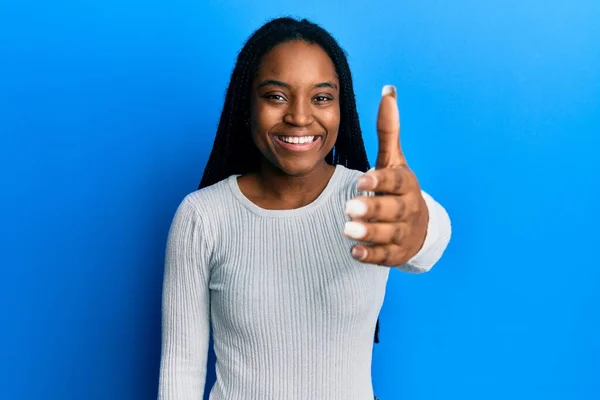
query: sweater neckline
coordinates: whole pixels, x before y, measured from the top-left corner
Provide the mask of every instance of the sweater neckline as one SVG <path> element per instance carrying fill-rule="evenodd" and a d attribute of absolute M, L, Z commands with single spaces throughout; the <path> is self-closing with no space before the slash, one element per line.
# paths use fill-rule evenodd
<path fill-rule="evenodd" d="M 309 212 L 317 208 L 327 199 L 339 182 L 343 166 L 337 164 L 332 175 L 329 180 L 326 186 L 316 199 L 304 206 L 293 209 L 275 210 L 262 208 L 253 202 L 243 194 L 239 187 L 237 178 L 242 174 L 237 174 L 231 175 L 228 179 L 228 183 L 232 193 L 236 199 L 247 209 L 254 214 L 265 217 L 278 218 L 293 217 L 307 214 Z"/>

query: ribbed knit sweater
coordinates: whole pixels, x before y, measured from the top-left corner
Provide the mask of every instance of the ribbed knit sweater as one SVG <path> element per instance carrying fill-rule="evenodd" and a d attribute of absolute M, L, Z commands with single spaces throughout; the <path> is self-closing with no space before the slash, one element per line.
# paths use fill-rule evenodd
<path fill-rule="evenodd" d="M 290 210 L 269 210 L 258 207 L 241 193 L 235 175 L 209 187 L 191 193 L 184 198 L 176 211 L 168 237 L 164 278 L 162 316 L 162 346 L 158 400 L 201 400 L 205 385 L 209 339 L 211 328 L 214 342 L 217 380 L 210 393 L 210 400 L 373 400 L 371 369 L 374 329 L 384 298 L 388 276 L 391 268 L 358 262 L 349 255 L 353 241 L 342 235 L 345 222 L 349 220 L 344 213 L 346 201 L 360 194 L 356 186 L 357 178 L 363 173 L 338 165 L 327 186 L 317 199 L 303 207 Z M 423 192 L 430 214 L 427 236 L 423 247 L 411 261 L 394 268 L 410 272 L 426 272 L 439 260 L 450 239 L 450 221 L 445 209 L 430 196 Z"/>

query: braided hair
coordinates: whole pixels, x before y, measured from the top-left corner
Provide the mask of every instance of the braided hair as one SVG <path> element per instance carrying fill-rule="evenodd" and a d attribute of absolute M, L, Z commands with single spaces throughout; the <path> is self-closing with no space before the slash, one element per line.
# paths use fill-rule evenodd
<path fill-rule="evenodd" d="M 305 19 L 299 20 L 287 17 L 270 20 L 251 35 L 239 53 L 228 87 L 213 146 L 198 189 L 210 186 L 234 174 L 244 174 L 258 171 L 260 167 L 261 154 L 251 138 L 250 125 L 252 82 L 263 58 L 270 50 L 281 43 L 299 40 L 320 46 L 332 60 L 340 83 L 340 122 L 337 139 L 332 150 L 326 157 L 325 161 L 332 165 L 341 164 L 348 168 L 366 172 L 370 167 L 363 140 L 356 105 L 351 73 L 345 52 L 328 32 L 318 25 Z M 375 331 L 375 343 L 378 343 L 379 323 L 378 319 Z"/>

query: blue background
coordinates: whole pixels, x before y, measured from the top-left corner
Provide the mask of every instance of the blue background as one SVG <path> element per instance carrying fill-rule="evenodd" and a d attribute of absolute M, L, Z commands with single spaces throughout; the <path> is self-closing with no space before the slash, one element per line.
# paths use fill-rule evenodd
<path fill-rule="evenodd" d="M 0 333 L 2 399 L 148 399 L 156 397 L 160 351 L 160 303 L 165 241 L 172 215 L 183 196 L 196 188 L 210 150 L 229 77 L 237 52 L 246 38 L 267 19 L 285 14 L 309 17 L 331 31 L 349 53 L 366 143 L 372 162 L 376 154 L 375 118 L 382 84 L 393 83 L 398 87 L 404 150 L 423 187 L 445 206 L 453 219 L 454 237 L 442 261 L 427 275 L 413 276 L 393 271 L 382 315 L 381 345 L 375 346 L 373 371 L 375 390 L 382 399 L 600 399 L 600 267 L 598 247 L 600 169 L 595 158 L 600 141 L 600 2 L 596 1 L 437 1 L 433 0 L 328 2 L 212 1 L 4 1 L 0 2 L 0 246 L 2 319 Z"/>

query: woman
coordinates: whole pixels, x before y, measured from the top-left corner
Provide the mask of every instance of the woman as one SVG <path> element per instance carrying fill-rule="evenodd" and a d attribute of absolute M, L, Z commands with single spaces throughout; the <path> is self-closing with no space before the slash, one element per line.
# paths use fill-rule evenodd
<path fill-rule="evenodd" d="M 393 87 L 385 87 L 378 117 L 379 151 L 376 170 L 363 174 L 369 167 L 361 135 L 350 71 L 343 51 L 327 32 L 310 22 L 283 18 L 271 21 L 255 32 L 240 52 L 231 79 L 212 151 L 199 190 L 187 195 L 180 205 L 172 223 L 167 246 L 163 300 L 163 335 L 159 399 L 170 400 L 198 399 L 204 389 L 209 335 L 212 327 L 217 364 L 217 379 L 209 397 L 214 400 L 335 400 L 372 400 L 371 357 L 375 325 L 384 297 L 390 267 L 413 272 L 427 272 L 444 252 L 450 237 L 450 222 L 444 208 L 420 189 L 400 150 L 398 112 Z"/>

